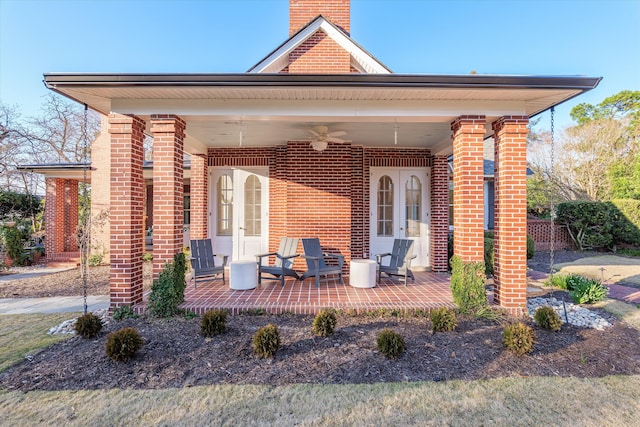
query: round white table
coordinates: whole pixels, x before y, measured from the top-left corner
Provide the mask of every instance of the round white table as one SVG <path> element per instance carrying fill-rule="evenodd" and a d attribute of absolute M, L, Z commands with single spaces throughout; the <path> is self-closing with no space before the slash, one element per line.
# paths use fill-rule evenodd
<path fill-rule="evenodd" d="M 350 269 L 349 284 L 354 287 L 363 288 L 371 288 L 376 286 L 376 261 L 365 259 L 350 260 Z"/>
<path fill-rule="evenodd" d="M 257 265 L 255 261 L 232 261 L 230 263 L 229 288 L 236 290 L 247 290 L 256 288 L 257 284 Z"/>

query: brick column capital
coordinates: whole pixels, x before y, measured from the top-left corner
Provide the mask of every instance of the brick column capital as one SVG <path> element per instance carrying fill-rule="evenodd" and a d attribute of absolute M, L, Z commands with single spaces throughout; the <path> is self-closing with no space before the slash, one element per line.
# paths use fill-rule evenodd
<path fill-rule="evenodd" d="M 108 116 L 109 128 L 108 132 L 113 135 L 116 134 L 132 134 L 136 132 L 143 132 L 146 126 L 144 120 L 136 116 L 130 115 L 125 115 L 113 113 Z"/>
<path fill-rule="evenodd" d="M 524 132 L 526 135 L 527 131 L 526 128 L 529 122 L 529 118 L 526 116 L 503 116 L 496 120 L 492 124 L 492 130 L 495 132 L 500 132 L 508 127 L 512 132 L 520 134 Z M 521 129 L 522 125 L 525 129 Z"/>
<path fill-rule="evenodd" d="M 464 116 L 460 116 L 455 119 L 451 122 L 451 128 L 454 133 L 455 134 L 460 132 L 476 134 L 480 133 L 484 134 L 486 131 L 486 117 L 482 115 L 468 115 Z"/>
<path fill-rule="evenodd" d="M 154 135 L 162 133 L 165 134 L 175 134 L 177 137 L 184 138 L 184 133 L 186 126 L 185 121 L 180 117 L 176 115 L 162 114 L 151 115 L 151 131 Z"/>

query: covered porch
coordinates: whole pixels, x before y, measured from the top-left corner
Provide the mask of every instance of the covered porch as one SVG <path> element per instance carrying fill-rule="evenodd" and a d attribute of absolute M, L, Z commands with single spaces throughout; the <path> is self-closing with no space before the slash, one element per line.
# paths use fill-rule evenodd
<path fill-rule="evenodd" d="M 263 283 L 254 289 L 238 291 L 230 289 L 228 279 L 223 284 L 221 279 L 211 280 L 199 280 L 195 289 L 192 282 L 186 284 L 185 301 L 181 307 L 199 315 L 211 309 L 226 309 L 232 314 L 261 311 L 272 314 L 290 313 L 297 314 L 316 314 L 320 309 L 331 308 L 338 310 L 362 312 L 381 309 L 396 310 L 400 312 L 419 310 L 427 311 L 439 307 L 455 307 L 451 295 L 449 275 L 429 272 L 414 272 L 415 280 L 406 286 L 398 281 L 383 277 L 378 285 L 372 288 L 360 288 L 349 286 L 349 275 L 344 276 L 344 283 L 340 283 L 337 278 L 331 277 L 317 288 L 311 278 L 301 282 L 287 276 L 285 285 L 281 286 L 278 280 L 263 280 Z M 145 303 L 149 295 L 145 295 Z"/>

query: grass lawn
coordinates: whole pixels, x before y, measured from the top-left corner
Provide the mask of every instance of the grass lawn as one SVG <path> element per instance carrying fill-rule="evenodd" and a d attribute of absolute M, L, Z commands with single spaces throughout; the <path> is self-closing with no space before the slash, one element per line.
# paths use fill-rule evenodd
<path fill-rule="evenodd" d="M 52 327 L 68 319 L 78 316 L 81 313 L 58 313 L 54 314 L 33 314 L 11 315 L 0 315 L 0 373 L 10 366 L 20 361 L 27 355 L 60 340 L 68 338 L 68 336 L 58 335 L 57 336 L 47 335 L 47 331 Z"/>
<path fill-rule="evenodd" d="M 518 425 L 637 426 L 640 419 L 640 375 L 583 379 L 551 377 L 501 378 L 485 381 L 466 381 L 332 385 L 307 384 L 278 387 L 250 385 L 221 385 L 175 389 L 145 390 L 86 390 L 42 391 L 25 393 L 0 390 L 1 425 L 83 425 L 102 426 L 125 425 L 312 425 L 316 426 L 355 425 L 377 426 L 428 425 L 483 425 L 514 426 Z M 74 315 L 68 314 L 0 316 L 0 362 L 4 368 L 22 359 L 26 353 L 45 346 L 58 339 L 46 336 L 46 329 Z"/>

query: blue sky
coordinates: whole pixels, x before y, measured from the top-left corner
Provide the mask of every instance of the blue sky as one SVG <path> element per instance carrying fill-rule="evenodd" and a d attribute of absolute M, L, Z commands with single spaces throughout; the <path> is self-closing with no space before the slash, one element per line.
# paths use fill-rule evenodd
<path fill-rule="evenodd" d="M 604 78 L 597 89 L 557 108 L 558 126 L 570 125 L 570 108 L 580 102 L 596 103 L 624 89 L 640 90 L 640 0 L 503 0 L 499 1 L 371 0 L 351 0 L 351 37 L 396 73 L 466 74 L 472 71 L 489 74 L 557 75 L 584 75 Z M 18 106 L 24 116 L 37 114 L 47 91 L 42 84 L 42 74 L 48 72 L 244 72 L 288 38 L 288 0 L 194 0 L 190 1 L 148 0 L 0 0 L 0 100 L 5 104 Z M 539 125 L 545 127 L 546 115 Z"/>

